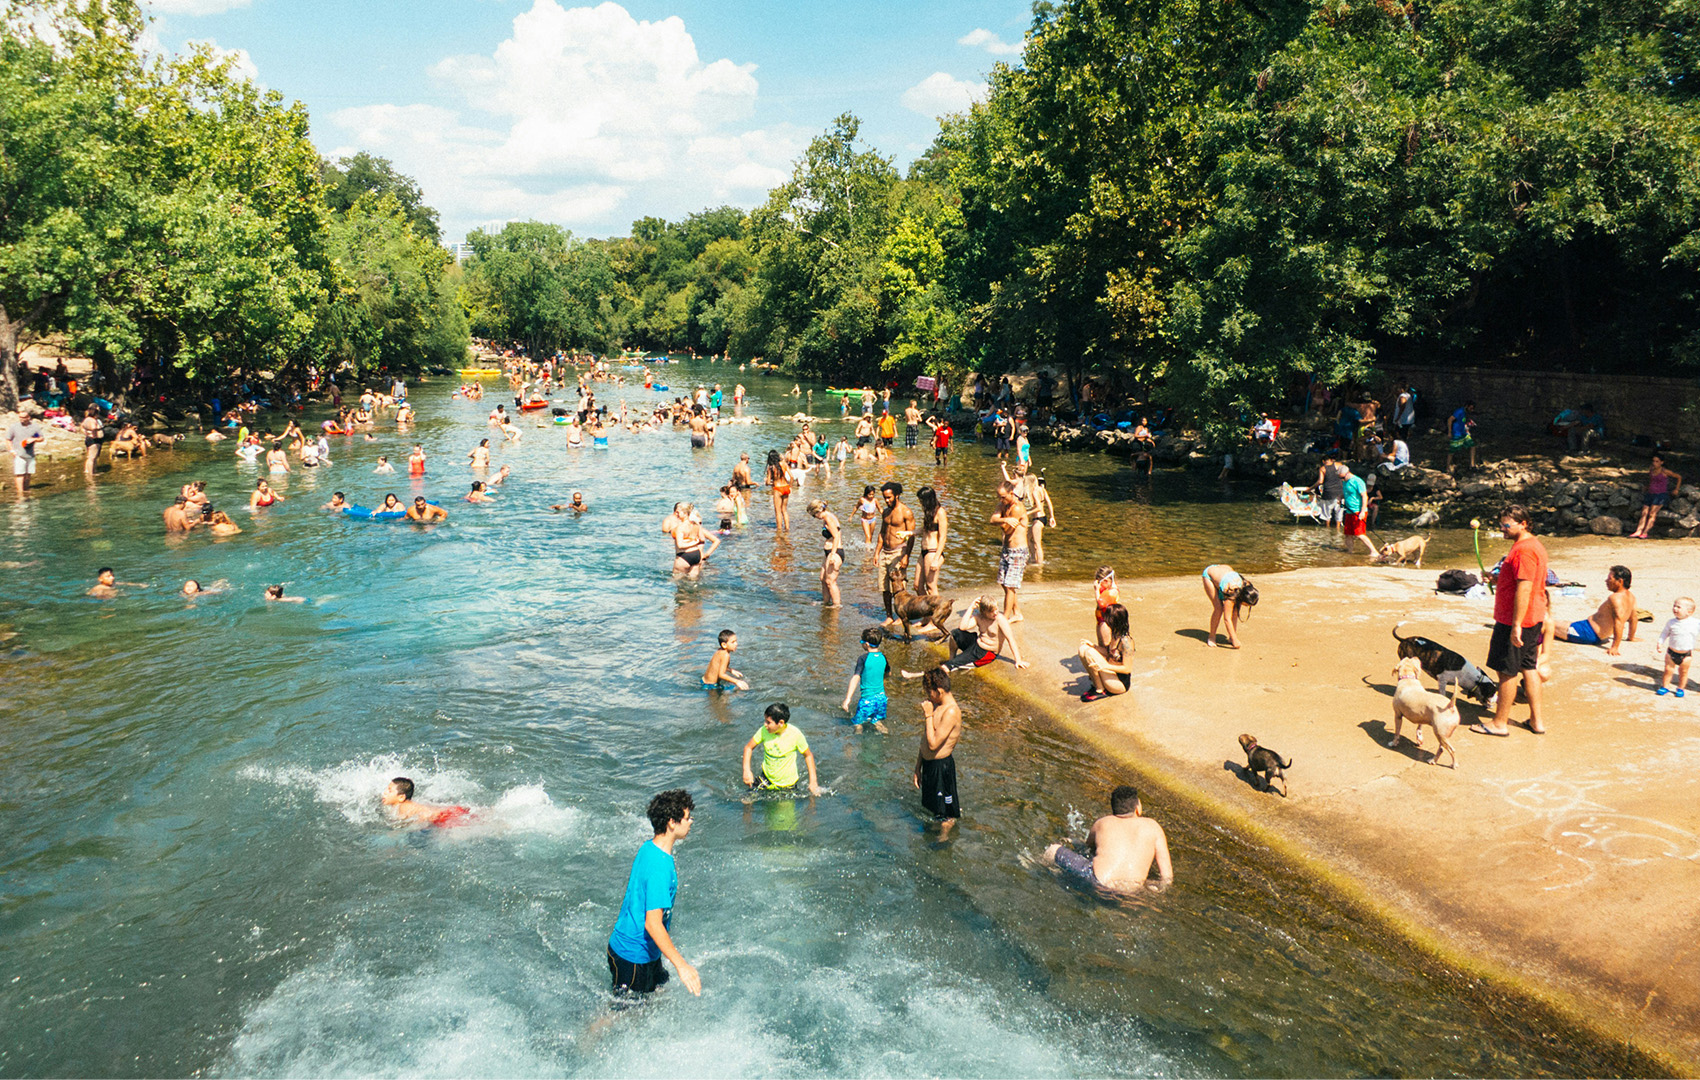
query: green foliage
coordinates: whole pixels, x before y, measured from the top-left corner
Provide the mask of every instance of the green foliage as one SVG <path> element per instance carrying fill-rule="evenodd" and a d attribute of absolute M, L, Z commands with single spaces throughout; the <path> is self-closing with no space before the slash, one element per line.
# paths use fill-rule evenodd
<path fill-rule="evenodd" d="M 337 167 L 323 164 L 310 142 L 306 110 L 231 74 L 232 63 L 202 45 L 177 58 L 149 59 L 138 48 L 144 20 L 131 0 L 6 1 L 0 21 L 0 364 L 0 405 L 10 405 L 18 345 L 55 331 L 92 357 L 120 398 L 133 370 L 144 365 L 155 378 L 149 392 L 203 387 L 262 372 L 300 382 L 311 364 L 346 362 L 359 374 L 381 366 L 402 370 L 461 360 L 467 343 L 465 314 L 445 277 L 448 257 L 435 243 L 435 213 L 420 205 L 417 187 L 382 160 L 359 155 Z"/>
<path fill-rule="evenodd" d="M 578 240 L 558 226 L 526 221 L 472 235 L 473 261 L 456 269 L 436 247 L 436 219 L 413 182 L 368 154 L 321 163 L 308 142 L 305 112 L 234 78 L 208 51 L 150 64 L 136 50 L 142 19 L 131 0 L 60 0 L 51 47 L 28 29 L 42 5 L 0 0 L 0 359 L 31 334 L 62 330 L 111 368 L 143 358 L 193 383 L 259 368 L 298 373 L 314 357 L 365 371 L 458 360 L 469 329 L 540 352 L 637 347 L 761 357 L 801 374 L 848 381 L 1033 366 L 1102 374 L 1184 405 L 1220 434 L 1312 377 L 1342 385 L 1369 378 L 1377 360 L 1660 372 L 1700 366 L 1700 8 L 1686 0 L 1076 0 L 1037 4 L 1021 61 L 992 71 L 988 100 L 943 121 L 933 146 L 902 177 L 846 113 L 807 146 L 787 180 L 750 214 L 725 206 L 672 222 L 646 216 L 623 239 Z"/>
<path fill-rule="evenodd" d="M 350 157 L 320 162 L 325 204 L 335 213 L 345 214 L 365 195 L 392 196 L 401 208 L 413 230 L 422 238 L 434 244 L 441 240 L 437 211 L 423 203 L 423 193 L 413 179 L 397 172 L 389 161 L 362 151 Z"/>
<path fill-rule="evenodd" d="M 481 336 L 522 342 L 533 356 L 566 350 L 604 350 L 617 346 L 621 324 L 617 285 L 607 247 L 577 242 L 567 230 L 555 225 L 530 221 L 509 223 L 499 232 L 474 231 L 467 239 L 475 254 L 467 269 L 467 292 L 473 332 Z"/>

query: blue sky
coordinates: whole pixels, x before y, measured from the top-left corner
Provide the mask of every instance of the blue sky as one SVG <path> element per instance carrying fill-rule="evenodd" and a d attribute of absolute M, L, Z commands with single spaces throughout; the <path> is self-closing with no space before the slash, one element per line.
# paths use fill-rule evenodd
<path fill-rule="evenodd" d="M 1029 20 L 1028 0 L 829 0 L 718 2 L 701 0 L 636 0 L 576 6 L 569 0 L 152 0 L 153 34 L 165 50 L 202 40 L 240 54 L 242 67 L 262 84 L 308 105 L 320 152 L 334 156 L 363 149 L 389 158 L 420 181 L 452 241 L 472 228 L 525 218 L 558 222 L 585 236 L 624 235 L 634 219 L 651 213 L 671 218 L 723 202 L 749 207 L 786 174 L 800 149 L 842 111 L 862 117 L 864 139 L 905 166 L 932 141 L 938 114 L 963 107 L 998 60 L 1014 61 Z"/>

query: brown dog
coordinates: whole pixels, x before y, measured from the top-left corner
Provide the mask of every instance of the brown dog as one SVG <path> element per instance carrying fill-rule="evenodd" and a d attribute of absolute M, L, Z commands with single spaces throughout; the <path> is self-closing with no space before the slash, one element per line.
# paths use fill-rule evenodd
<path fill-rule="evenodd" d="M 891 609 L 895 618 L 901 623 L 904 642 L 912 641 L 911 623 L 925 633 L 929 626 L 936 629 L 940 637 L 948 636 L 947 622 L 954 608 L 954 601 L 937 596 L 917 596 L 908 591 L 905 573 L 894 562 L 887 572 L 886 589 L 890 592 Z"/>
<path fill-rule="evenodd" d="M 1401 564 L 1414 559 L 1415 568 L 1420 569 L 1428 541 L 1427 537 L 1411 536 L 1404 540 L 1385 544 L 1380 550 L 1377 560 L 1384 563 Z"/>
<path fill-rule="evenodd" d="M 1292 760 L 1282 761 L 1279 754 L 1258 744 L 1257 740 L 1251 734 L 1242 734 L 1237 738 L 1247 757 L 1247 769 L 1254 779 L 1254 785 L 1265 791 L 1274 790 L 1270 782 L 1277 777 L 1282 780 L 1281 796 L 1287 798 L 1287 788 L 1283 770 L 1292 765 Z"/>
<path fill-rule="evenodd" d="M 1392 701 L 1394 716 L 1393 734 L 1387 746 L 1398 746 L 1403 720 L 1411 720 L 1415 730 L 1415 744 L 1422 747 L 1422 727 L 1428 726 L 1434 729 L 1440 748 L 1451 755 L 1451 768 L 1457 768 L 1456 752 L 1448 739 L 1461 723 L 1456 699 L 1427 691 L 1421 684 L 1422 665 L 1418 658 L 1408 657 L 1400 660 L 1394 671 L 1396 686 Z M 1437 764 L 1441 752 L 1437 750 L 1430 755 L 1429 764 Z"/>

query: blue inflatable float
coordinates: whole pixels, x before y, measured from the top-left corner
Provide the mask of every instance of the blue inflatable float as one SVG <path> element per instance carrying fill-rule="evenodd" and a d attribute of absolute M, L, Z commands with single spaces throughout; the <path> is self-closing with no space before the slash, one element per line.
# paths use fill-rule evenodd
<path fill-rule="evenodd" d="M 356 504 L 348 506 L 343 509 L 343 514 L 357 519 L 387 521 L 405 519 L 407 510 L 389 511 L 381 511 L 368 508 Z M 427 500 L 427 504 L 433 506 L 441 505 L 434 500 Z"/>

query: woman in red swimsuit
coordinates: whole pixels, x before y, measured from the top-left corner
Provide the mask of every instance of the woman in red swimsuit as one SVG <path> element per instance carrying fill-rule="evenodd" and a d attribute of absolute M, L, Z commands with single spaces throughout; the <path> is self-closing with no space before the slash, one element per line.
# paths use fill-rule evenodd
<path fill-rule="evenodd" d="M 251 509 L 270 506 L 282 498 L 269 488 L 268 482 L 264 479 L 259 479 L 256 485 L 256 490 L 251 494 L 250 503 Z"/>

